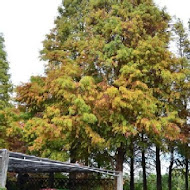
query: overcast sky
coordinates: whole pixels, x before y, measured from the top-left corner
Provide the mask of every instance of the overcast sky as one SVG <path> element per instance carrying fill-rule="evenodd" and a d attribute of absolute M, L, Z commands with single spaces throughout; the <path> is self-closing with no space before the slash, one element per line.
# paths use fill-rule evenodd
<path fill-rule="evenodd" d="M 54 20 L 57 15 L 57 7 L 61 4 L 62 0 L 0 0 L 0 32 L 4 34 L 6 50 L 8 55 L 8 61 L 10 62 L 10 66 L 11 80 L 16 86 L 22 82 L 27 82 L 30 78 L 31 75 L 43 74 L 43 63 L 39 59 L 39 52 L 42 48 L 42 44 L 41 42 L 45 39 L 45 35 L 49 33 L 50 29 L 53 28 Z"/>
<path fill-rule="evenodd" d="M 23 82 L 27 82 L 31 75 L 43 74 L 43 63 L 39 59 L 39 52 L 42 48 L 42 42 L 45 38 L 45 34 L 49 33 L 50 29 L 53 28 L 53 22 L 57 15 L 57 7 L 61 4 L 62 0 L 0 0 L 0 31 L 4 34 L 6 50 L 8 54 L 8 60 L 10 63 L 10 67 L 11 79 L 13 84 L 17 85 Z M 190 0 L 154 0 L 160 7 L 166 6 L 171 15 L 175 15 L 183 19 L 186 24 L 190 16 L 189 12 L 190 4 Z"/>

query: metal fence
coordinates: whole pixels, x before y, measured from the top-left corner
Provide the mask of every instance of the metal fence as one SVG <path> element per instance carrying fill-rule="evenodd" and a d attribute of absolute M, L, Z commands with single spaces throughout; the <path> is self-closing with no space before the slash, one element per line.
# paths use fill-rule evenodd
<path fill-rule="evenodd" d="M 112 179 L 79 179 L 71 180 L 67 178 L 56 178 L 52 181 L 49 180 L 49 178 L 34 178 L 30 177 L 26 179 L 18 182 L 18 181 L 11 180 L 13 181 L 8 180 L 7 183 L 7 189 L 10 190 L 38 190 L 47 189 L 66 190 L 113 190 L 115 189 L 114 180 Z"/>

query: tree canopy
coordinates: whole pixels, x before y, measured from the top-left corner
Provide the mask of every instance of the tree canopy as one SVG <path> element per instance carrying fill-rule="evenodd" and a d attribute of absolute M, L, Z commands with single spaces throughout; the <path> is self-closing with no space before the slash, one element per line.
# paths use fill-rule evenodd
<path fill-rule="evenodd" d="M 181 56 L 174 55 L 167 47 L 172 39 L 172 32 L 168 32 L 170 17 L 165 10 L 161 10 L 150 0 L 65 0 L 59 8 L 59 15 L 55 21 L 55 26 L 47 36 L 43 43 L 43 49 L 41 53 L 41 58 L 48 62 L 45 72 L 45 77 L 33 76 L 29 82 L 16 88 L 19 111 L 26 113 L 22 117 L 22 122 L 18 123 L 12 132 L 20 132 L 30 151 L 41 156 L 62 160 L 80 161 L 86 164 L 111 167 L 123 172 L 123 165 L 129 157 L 131 165 L 131 175 L 133 175 L 133 170 L 135 147 L 141 147 L 144 157 L 149 147 L 156 146 L 156 158 L 158 190 L 162 190 L 161 179 L 161 167 L 159 163 L 160 150 L 165 151 L 174 142 L 187 143 L 189 139 L 189 129 L 187 124 L 188 114 L 187 104 L 189 96 L 189 63 L 186 57 L 189 53 L 190 44 L 187 35 L 180 22 L 176 22 L 173 31 L 179 40 L 177 44 Z M 133 184 L 131 183 L 131 190 L 135 189 Z"/>

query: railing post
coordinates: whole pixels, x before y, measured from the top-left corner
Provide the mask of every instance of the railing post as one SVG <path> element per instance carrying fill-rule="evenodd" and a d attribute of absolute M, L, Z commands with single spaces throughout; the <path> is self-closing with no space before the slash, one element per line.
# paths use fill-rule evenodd
<path fill-rule="evenodd" d="M 5 188 L 6 184 L 7 177 L 7 173 L 9 160 L 9 154 L 8 150 L 4 149 L 3 149 L 1 150 L 0 151 L 0 188 Z"/>
<path fill-rule="evenodd" d="M 123 172 L 119 172 L 118 176 L 117 177 L 117 190 L 123 190 Z"/>

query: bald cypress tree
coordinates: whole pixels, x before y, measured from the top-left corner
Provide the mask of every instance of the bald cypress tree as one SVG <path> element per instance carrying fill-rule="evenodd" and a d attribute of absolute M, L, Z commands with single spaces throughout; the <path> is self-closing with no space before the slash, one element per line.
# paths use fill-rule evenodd
<path fill-rule="evenodd" d="M 182 71 L 178 69 L 179 61 L 167 48 L 170 37 L 167 29 L 170 18 L 166 12 L 156 7 L 152 0 L 65 0 L 59 10 L 60 14 L 55 21 L 55 28 L 47 35 L 42 52 L 42 58 L 48 61 L 45 77 L 42 82 L 32 82 L 18 88 L 18 99 L 23 105 L 27 105 L 29 111 L 31 105 L 38 106 L 46 104 L 43 110 L 43 118 L 36 117 L 30 120 L 26 125 L 27 134 L 32 150 L 36 150 L 50 154 L 51 145 L 55 151 L 55 146 L 70 153 L 71 160 L 84 159 L 98 149 L 110 150 L 115 153 L 115 167 L 117 171 L 123 172 L 123 165 L 129 145 L 129 139 L 143 132 L 157 147 L 157 159 L 160 155 L 160 147 L 163 138 L 174 139 L 178 137 L 180 124 L 177 110 L 173 104 L 174 99 L 178 97 L 178 93 L 175 87 L 184 76 Z M 159 162 L 157 166 L 158 172 L 158 190 L 162 190 L 160 164 Z M 36 134 L 31 137 L 31 132 Z"/>

